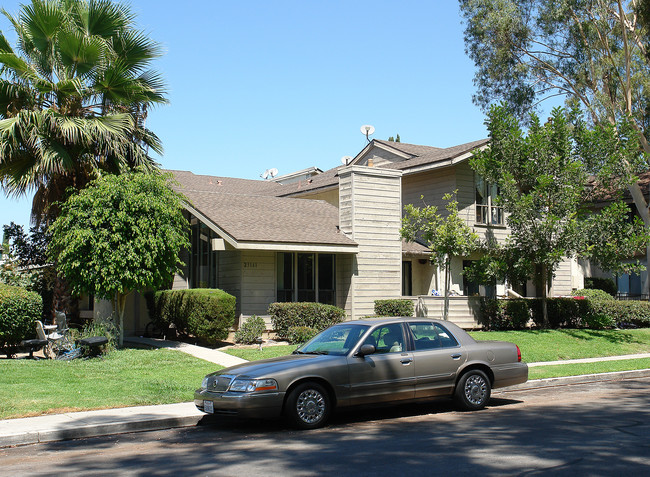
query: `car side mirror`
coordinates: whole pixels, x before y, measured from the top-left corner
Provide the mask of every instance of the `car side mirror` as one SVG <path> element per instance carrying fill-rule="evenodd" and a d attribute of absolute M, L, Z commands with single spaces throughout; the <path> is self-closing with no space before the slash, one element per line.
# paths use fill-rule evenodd
<path fill-rule="evenodd" d="M 376 348 L 374 345 L 370 344 L 366 344 L 362 345 L 357 354 L 360 356 L 364 356 L 372 354 L 376 352 Z"/>

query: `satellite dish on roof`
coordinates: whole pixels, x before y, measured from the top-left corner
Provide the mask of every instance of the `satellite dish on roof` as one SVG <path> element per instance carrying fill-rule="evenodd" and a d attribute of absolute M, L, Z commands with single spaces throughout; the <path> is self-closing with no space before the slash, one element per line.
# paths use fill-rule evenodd
<path fill-rule="evenodd" d="M 278 169 L 276 168 L 266 169 L 261 175 L 260 173 L 260 177 L 266 180 L 266 179 L 275 177 L 278 173 Z"/>
<path fill-rule="evenodd" d="M 344 165 L 348 165 L 352 159 L 352 157 L 347 155 L 342 157 L 341 158 L 341 163 Z"/>
<path fill-rule="evenodd" d="M 374 126 L 370 125 L 362 125 L 360 129 L 361 133 L 365 135 L 369 143 L 370 141 L 368 136 L 374 134 L 375 130 Z"/>

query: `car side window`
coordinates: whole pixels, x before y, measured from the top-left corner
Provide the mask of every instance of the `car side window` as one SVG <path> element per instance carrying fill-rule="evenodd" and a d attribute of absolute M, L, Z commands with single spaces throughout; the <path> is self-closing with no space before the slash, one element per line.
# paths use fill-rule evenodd
<path fill-rule="evenodd" d="M 443 327 L 436 323 L 422 322 L 414 322 L 408 324 L 414 338 L 415 348 L 416 351 L 421 350 L 444 348 L 459 346 L 458 343 L 451 333 Z"/>
<path fill-rule="evenodd" d="M 371 344 L 375 346 L 377 354 L 386 353 L 394 353 L 401 352 L 405 349 L 402 328 L 399 323 L 398 323 L 378 327 L 368 336 L 364 342 L 364 344 Z"/>

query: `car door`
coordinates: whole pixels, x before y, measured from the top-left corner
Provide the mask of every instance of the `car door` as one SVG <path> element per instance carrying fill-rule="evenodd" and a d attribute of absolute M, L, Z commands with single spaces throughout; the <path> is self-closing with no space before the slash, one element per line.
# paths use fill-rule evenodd
<path fill-rule="evenodd" d="M 415 391 L 415 378 L 413 364 L 413 353 L 408 351 L 405 330 L 400 322 L 377 326 L 366 338 L 363 344 L 372 344 L 376 346 L 376 353 L 364 356 L 352 356 L 348 357 L 350 404 L 356 404 L 413 399 Z"/>
<path fill-rule="evenodd" d="M 437 323 L 428 321 L 414 321 L 408 323 L 408 330 L 412 336 L 414 349 L 413 353 L 415 380 L 415 398 L 422 398 L 452 394 L 456 378 L 459 367 L 464 364 L 467 358 L 467 354 L 462 348 L 456 338 L 443 326 Z"/>

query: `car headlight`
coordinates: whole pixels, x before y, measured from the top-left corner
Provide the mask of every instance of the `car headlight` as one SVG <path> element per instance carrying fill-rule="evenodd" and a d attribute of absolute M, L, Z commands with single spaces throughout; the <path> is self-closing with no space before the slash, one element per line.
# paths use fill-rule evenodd
<path fill-rule="evenodd" d="M 233 392 L 254 392 L 277 391 L 278 387 L 277 382 L 273 379 L 262 379 L 258 380 L 254 379 L 244 379 L 236 378 L 231 384 L 229 390 Z"/>
<path fill-rule="evenodd" d="M 207 376 L 203 379 L 201 386 L 201 387 L 203 390 L 207 390 L 208 389 L 209 379 Z"/>

